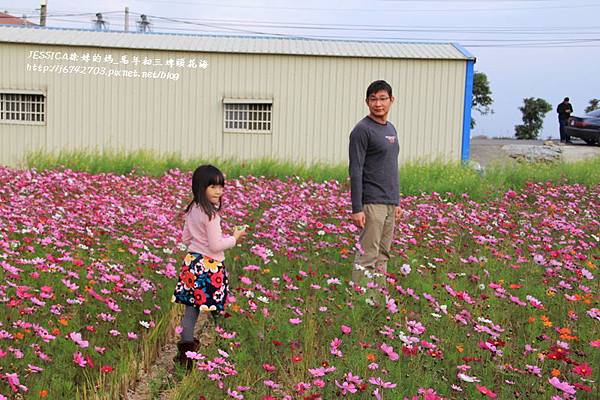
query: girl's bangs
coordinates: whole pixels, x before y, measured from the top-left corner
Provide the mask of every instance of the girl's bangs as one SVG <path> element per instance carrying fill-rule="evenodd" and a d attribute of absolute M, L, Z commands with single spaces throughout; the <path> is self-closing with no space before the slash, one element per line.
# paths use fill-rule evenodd
<path fill-rule="evenodd" d="M 209 185 L 224 186 L 225 186 L 225 179 L 223 174 L 219 171 L 218 173 L 212 174 L 211 175 L 209 181 Z"/>

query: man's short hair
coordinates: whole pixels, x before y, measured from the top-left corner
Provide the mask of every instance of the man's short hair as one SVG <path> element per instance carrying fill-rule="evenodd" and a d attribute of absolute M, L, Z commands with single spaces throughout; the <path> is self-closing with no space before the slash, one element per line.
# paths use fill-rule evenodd
<path fill-rule="evenodd" d="M 371 95 L 378 92 L 383 90 L 387 92 L 390 97 L 392 97 L 392 88 L 386 81 L 382 80 L 378 80 L 373 82 L 368 86 L 366 93 L 366 98 L 368 99 L 370 95 Z"/>
<path fill-rule="evenodd" d="M 563 101 L 565 101 L 569 102 L 569 97 L 565 97 Z"/>

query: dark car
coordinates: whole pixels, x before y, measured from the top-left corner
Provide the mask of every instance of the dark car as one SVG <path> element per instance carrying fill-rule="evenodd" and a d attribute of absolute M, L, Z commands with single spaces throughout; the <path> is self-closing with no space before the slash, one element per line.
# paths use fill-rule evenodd
<path fill-rule="evenodd" d="M 600 110 L 595 110 L 581 117 L 573 116 L 569 118 L 566 128 L 566 132 L 568 136 L 580 138 L 588 144 L 596 144 L 600 143 Z"/>

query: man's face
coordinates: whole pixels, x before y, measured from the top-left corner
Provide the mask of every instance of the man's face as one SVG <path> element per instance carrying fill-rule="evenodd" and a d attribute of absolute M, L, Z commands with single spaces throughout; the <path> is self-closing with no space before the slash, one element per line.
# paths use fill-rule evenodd
<path fill-rule="evenodd" d="M 366 99 L 366 103 L 369 109 L 370 113 L 374 116 L 381 118 L 385 118 L 387 115 L 391 106 L 394 101 L 394 97 L 388 95 L 387 91 L 382 90 L 372 94 Z"/>

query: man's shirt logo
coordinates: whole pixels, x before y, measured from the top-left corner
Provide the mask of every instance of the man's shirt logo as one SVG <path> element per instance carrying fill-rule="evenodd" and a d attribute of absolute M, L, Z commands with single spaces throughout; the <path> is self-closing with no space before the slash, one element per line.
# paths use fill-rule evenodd
<path fill-rule="evenodd" d="M 394 144 L 396 141 L 396 136 L 385 136 L 385 137 L 388 141 L 390 144 Z"/>

